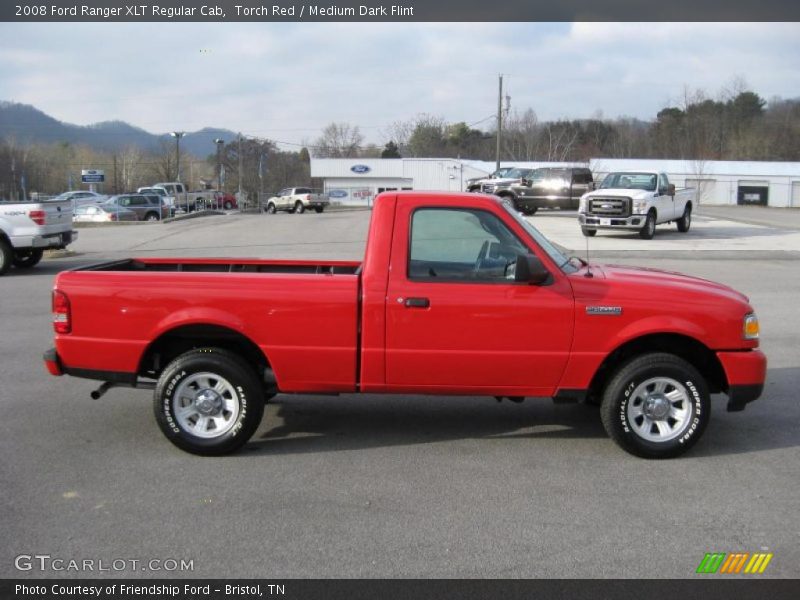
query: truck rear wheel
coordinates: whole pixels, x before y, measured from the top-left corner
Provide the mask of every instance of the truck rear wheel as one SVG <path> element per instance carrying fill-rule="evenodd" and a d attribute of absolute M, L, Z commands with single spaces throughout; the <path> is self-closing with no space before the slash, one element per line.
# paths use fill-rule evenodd
<path fill-rule="evenodd" d="M 39 263 L 43 256 L 43 249 L 25 249 L 25 250 L 16 250 L 13 260 L 13 265 L 18 268 L 31 268 Z"/>
<path fill-rule="evenodd" d="M 650 353 L 633 359 L 622 365 L 611 378 L 603 393 L 601 408 L 602 423 L 608 434 L 618 445 L 631 454 L 646 458 L 670 458 L 679 456 L 688 450 L 698 441 L 706 427 L 710 416 L 710 396 L 706 382 L 697 370 L 689 363 L 675 355 L 664 353 Z"/>
<path fill-rule="evenodd" d="M 276 212 L 276 206 L 274 203 L 270 202 L 266 207 L 264 211 L 265 213 L 270 214 L 275 214 Z"/>
<path fill-rule="evenodd" d="M 254 372 L 241 358 L 230 352 L 217 348 L 203 348 L 190 351 L 173 360 L 164 370 L 159 378 L 154 395 L 154 411 L 157 422 L 163 433 L 175 446 L 194 454 L 211 456 L 228 454 L 241 448 L 257 429 L 263 416 L 264 398 L 263 390 Z"/>
<path fill-rule="evenodd" d="M 293 212 L 297 214 L 301 214 L 305 212 L 305 208 L 304 204 L 300 201 L 297 201 L 294 206 L 294 210 Z"/>
<path fill-rule="evenodd" d="M 687 204 L 684 211 L 683 216 L 677 220 L 677 225 L 678 231 L 684 233 L 689 231 L 691 224 L 691 211 L 692 213 L 691 205 Z"/>
<path fill-rule="evenodd" d="M 640 238 L 645 239 L 651 239 L 654 237 L 656 225 L 656 216 L 655 212 L 651 210 L 647 215 L 645 223 L 639 232 Z"/>
<path fill-rule="evenodd" d="M 4 274 L 11 268 L 12 262 L 14 259 L 14 252 L 11 246 L 5 239 L 0 238 L 0 277 Z"/>

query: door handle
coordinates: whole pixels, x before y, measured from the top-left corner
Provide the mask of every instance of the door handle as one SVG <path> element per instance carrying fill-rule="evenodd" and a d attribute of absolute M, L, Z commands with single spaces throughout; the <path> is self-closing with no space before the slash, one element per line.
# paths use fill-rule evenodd
<path fill-rule="evenodd" d="M 404 303 L 407 308 L 426 308 L 430 307 L 430 300 L 427 298 L 418 297 L 414 298 L 407 298 Z"/>

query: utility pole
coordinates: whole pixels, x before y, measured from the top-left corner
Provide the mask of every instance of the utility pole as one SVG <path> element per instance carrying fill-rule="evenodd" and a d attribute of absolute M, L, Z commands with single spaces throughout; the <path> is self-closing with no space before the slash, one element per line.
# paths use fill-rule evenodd
<path fill-rule="evenodd" d="M 176 179 L 179 183 L 181 181 L 180 170 L 180 140 L 185 134 L 185 132 L 174 131 L 169 134 L 176 139 L 176 173 L 177 171 Z"/>
<path fill-rule="evenodd" d="M 241 132 L 238 135 L 238 195 L 237 202 L 242 204 L 242 176 L 243 168 L 242 145 L 242 141 Z"/>
<path fill-rule="evenodd" d="M 499 78 L 498 105 L 497 110 L 497 125 L 496 148 L 496 171 L 500 169 L 500 153 L 501 147 L 502 125 L 502 103 L 503 97 L 502 93 L 503 85 L 503 75 L 500 73 Z"/>

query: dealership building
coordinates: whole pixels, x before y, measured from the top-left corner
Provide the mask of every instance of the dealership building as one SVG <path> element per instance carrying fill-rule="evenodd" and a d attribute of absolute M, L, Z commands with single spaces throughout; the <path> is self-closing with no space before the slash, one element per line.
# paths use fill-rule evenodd
<path fill-rule="evenodd" d="M 800 207 L 800 162 L 709 161 L 593 158 L 587 164 L 598 182 L 611 171 L 636 171 L 640 170 L 664 172 L 677 187 L 698 187 L 699 203 L 720 205 L 755 204 L 782 207 Z M 354 205 L 370 205 L 377 193 L 392 190 L 464 191 L 468 179 L 485 176 L 494 171 L 495 162 L 442 158 L 352 159 L 311 159 L 311 177 L 323 179 L 323 188 L 333 202 Z M 568 166 L 587 166 L 586 163 L 503 162 L 501 166 L 516 166 L 528 168 Z"/>

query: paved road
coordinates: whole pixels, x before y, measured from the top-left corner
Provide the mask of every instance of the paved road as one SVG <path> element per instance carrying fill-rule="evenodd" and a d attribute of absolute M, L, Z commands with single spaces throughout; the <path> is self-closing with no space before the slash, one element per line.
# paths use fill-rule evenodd
<path fill-rule="evenodd" d="M 49 291 L 54 273 L 77 264 L 132 254 L 260 256 L 358 257 L 363 250 L 368 213 L 352 212 L 321 215 L 233 216 L 165 224 L 82 230 L 76 256 L 46 261 L 28 274 L 13 273 L 0 279 L 0 363 L 2 367 L 0 449 L 0 577 L 42 575 L 15 571 L 14 556 L 40 553 L 68 559 L 194 559 L 194 577 L 690 577 L 707 551 L 772 551 L 775 555 L 766 575 L 800 577 L 800 494 L 800 406 L 796 392 L 800 374 L 799 263 L 780 249 L 763 249 L 756 260 L 746 247 L 712 260 L 707 253 L 741 229 L 721 222 L 723 237 L 696 238 L 701 247 L 687 258 L 665 258 L 658 245 L 633 238 L 607 241 L 603 234 L 591 241 L 600 255 L 612 243 L 626 245 L 617 261 L 678 270 L 726 282 L 750 295 L 760 314 L 770 369 L 766 396 L 742 413 L 725 413 L 723 397 L 715 401 L 711 424 L 699 446 L 683 460 L 648 462 L 623 453 L 605 436 L 596 408 L 580 405 L 555 406 L 548 400 L 528 400 L 522 406 L 481 398 L 278 396 L 268 408 L 260 430 L 242 454 L 223 458 L 200 458 L 179 452 L 156 429 L 147 392 L 113 390 L 102 401 L 89 400 L 92 381 L 46 376 L 39 358 L 50 344 Z M 552 215 L 536 221 L 566 244 L 572 220 Z M 163 576 L 163 572 L 124 570 L 119 576 Z M 778 233 L 750 236 L 757 246 Z M 79 576 L 88 573 L 50 572 L 44 575 Z"/>

